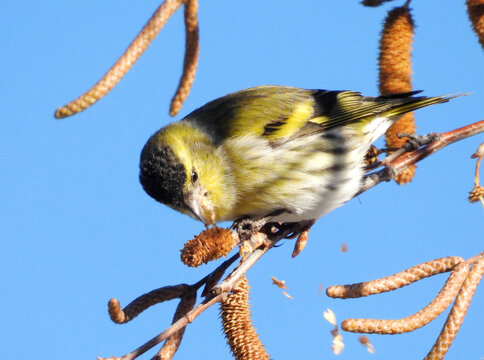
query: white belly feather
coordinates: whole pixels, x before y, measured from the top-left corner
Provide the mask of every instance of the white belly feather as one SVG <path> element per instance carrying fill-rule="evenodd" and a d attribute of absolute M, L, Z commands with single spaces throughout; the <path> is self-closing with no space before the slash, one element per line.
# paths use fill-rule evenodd
<path fill-rule="evenodd" d="M 226 142 L 224 150 L 232 166 L 248 170 L 243 172 L 237 170 L 233 171 L 236 188 L 240 190 L 233 212 L 238 217 L 247 215 L 257 217 L 282 209 L 287 210 L 273 220 L 283 222 L 293 222 L 319 218 L 353 198 L 360 188 L 363 176 L 364 157 L 371 143 L 384 133 L 391 123 L 388 119 L 378 118 L 358 132 L 350 126 L 328 130 L 323 133 L 296 139 L 275 147 L 259 137 L 249 136 L 231 139 Z"/>

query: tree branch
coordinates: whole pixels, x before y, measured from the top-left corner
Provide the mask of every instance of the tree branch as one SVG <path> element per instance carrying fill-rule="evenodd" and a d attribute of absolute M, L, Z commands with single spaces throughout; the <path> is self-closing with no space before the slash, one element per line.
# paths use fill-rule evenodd
<path fill-rule="evenodd" d="M 391 168 L 392 172 L 390 173 L 387 168 L 367 175 L 364 181 L 364 185 L 355 196 L 357 196 L 368 190 L 382 182 L 391 180 L 391 177 L 402 172 L 408 167 L 424 159 L 445 147 L 451 144 L 461 140 L 475 135 L 484 132 L 484 120 L 482 120 L 477 122 L 454 130 L 439 134 L 436 140 L 417 150 L 407 153 L 403 149 L 391 155 L 397 155 L 388 164 Z M 381 161 L 377 166 L 381 165 Z"/>

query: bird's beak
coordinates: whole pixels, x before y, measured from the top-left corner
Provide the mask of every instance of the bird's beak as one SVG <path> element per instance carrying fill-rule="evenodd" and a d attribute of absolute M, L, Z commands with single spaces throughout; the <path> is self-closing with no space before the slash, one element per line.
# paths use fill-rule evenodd
<path fill-rule="evenodd" d="M 206 225 L 207 223 L 207 219 L 204 217 L 203 212 L 198 203 L 196 200 L 191 200 L 193 201 L 185 201 L 186 204 L 189 210 L 194 216 L 194 217 L 202 222 Z"/>
<path fill-rule="evenodd" d="M 205 225 L 209 225 L 214 223 L 213 217 L 213 211 L 211 211 L 212 206 L 208 206 L 207 201 L 203 195 L 199 194 L 200 191 L 195 190 L 192 193 L 185 197 L 185 203 L 190 212 L 194 215 L 193 217 L 199 220 L 205 224 Z M 208 214 L 212 214 L 209 219 L 207 216 Z"/>

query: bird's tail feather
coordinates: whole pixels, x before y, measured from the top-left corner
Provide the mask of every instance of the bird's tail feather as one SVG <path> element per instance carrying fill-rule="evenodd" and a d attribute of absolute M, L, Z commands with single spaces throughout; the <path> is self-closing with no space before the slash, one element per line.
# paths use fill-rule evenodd
<path fill-rule="evenodd" d="M 396 99 L 395 103 L 392 107 L 382 114 L 390 118 L 397 117 L 405 113 L 409 112 L 428 106 L 441 103 L 445 103 L 454 98 L 467 95 L 467 94 L 452 95 L 448 95 L 433 97 L 428 97 L 424 96 L 418 97 L 412 97 L 410 96 L 421 91 L 415 91 L 413 92 L 393 95 L 390 97 L 386 96 L 382 96 L 374 99 L 376 101 L 380 100 L 389 101 L 389 99 Z"/>

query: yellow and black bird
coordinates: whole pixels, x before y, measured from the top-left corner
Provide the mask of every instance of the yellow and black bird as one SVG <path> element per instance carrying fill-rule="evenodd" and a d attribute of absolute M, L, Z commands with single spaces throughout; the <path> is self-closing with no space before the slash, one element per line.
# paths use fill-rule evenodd
<path fill-rule="evenodd" d="M 360 189 L 364 173 L 364 158 L 371 144 L 382 135 L 403 114 L 426 106 L 446 102 L 450 97 L 433 97 L 415 96 L 419 91 L 388 96 L 366 97 L 355 91 L 310 90 L 281 86 L 260 86 L 229 94 L 208 103 L 177 122 L 171 123 L 154 134 L 143 148 L 140 161 L 140 182 L 147 193 L 156 200 L 207 224 L 228 220 L 233 221 L 246 216 L 256 218 L 277 212 L 273 222 L 297 222 L 317 219 L 350 200 Z"/>

